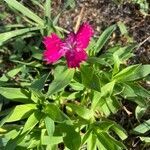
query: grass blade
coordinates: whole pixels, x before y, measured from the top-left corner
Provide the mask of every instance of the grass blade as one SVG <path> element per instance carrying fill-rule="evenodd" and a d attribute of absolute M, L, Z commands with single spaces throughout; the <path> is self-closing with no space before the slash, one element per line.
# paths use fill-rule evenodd
<path fill-rule="evenodd" d="M 45 16 L 49 18 L 50 20 L 51 16 L 51 0 L 46 0 L 45 5 Z"/>
<path fill-rule="evenodd" d="M 24 15 L 26 16 L 37 23 L 42 26 L 44 26 L 44 21 L 38 16 L 26 7 L 24 6 L 20 3 L 15 0 L 4 0 L 6 3 L 20 12 Z"/>
<path fill-rule="evenodd" d="M 100 51 L 108 40 L 113 32 L 116 28 L 116 25 L 113 25 L 109 27 L 102 33 L 97 41 L 95 48 L 96 53 L 100 52 Z"/>
<path fill-rule="evenodd" d="M 31 31 L 33 31 L 41 29 L 40 27 L 33 27 L 31 28 L 26 28 L 12 31 L 6 32 L 0 34 L 0 46 L 6 41 L 14 37 L 27 33 Z"/>

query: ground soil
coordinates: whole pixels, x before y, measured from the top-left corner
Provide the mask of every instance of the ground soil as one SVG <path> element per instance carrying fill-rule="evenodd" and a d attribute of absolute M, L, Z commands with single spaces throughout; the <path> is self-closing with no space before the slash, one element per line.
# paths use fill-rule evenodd
<path fill-rule="evenodd" d="M 126 26 L 128 30 L 130 38 L 131 37 L 133 37 L 133 39 L 136 43 L 140 43 L 142 42 L 150 36 L 150 13 L 146 16 L 142 14 L 140 10 L 140 6 L 138 4 L 134 4 L 130 2 L 125 1 L 121 3 L 116 4 L 113 0 L 76 0 L 76 7 L 73 9 L 65 10 L 62 14 L 59 20 L 59 24 L 63 27 L 69 30 L 72 30 L 72 27 L 75 26 L 77 20 L 77 16 L 78 16 L 82 7 L 85 7 L 82 19 L 82 22 L 87 21 L 94 27 L 95 31 L 95 35 L 100 35 L 104 29 L 110 25 L 117 23 L 118 21 L 122 21 Z M 137 63 L 144 63 L 142 64 L 150 63 L 150 39 L 149 39 L 139 48 L 135 50 L 136 56 L 134 61 Z M 53 12 L 54 16 L 58 14 L 63 8 L 63 0 L 58 0 L 53 3 Z M 120 37 L 118 39 L 118 36 L 116 32 L 117 42 L 118 42 L 122 44 L 126 44 L 124 39 Z"/>

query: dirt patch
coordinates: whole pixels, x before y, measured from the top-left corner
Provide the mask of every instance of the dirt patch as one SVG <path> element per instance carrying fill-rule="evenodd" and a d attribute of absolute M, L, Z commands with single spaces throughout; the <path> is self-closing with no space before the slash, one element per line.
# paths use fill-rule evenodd
<path fill-rule="evenodd" d="M 118 21 L 122 21 L 127 27 L 129 34 L 129 36 L 133 37 L 134 41 L 137 43 L 141 43 L 150 36 L 150 15 L 146 16 L 142 14 L 140 10 L 140 6 L 137 4 L 130 3 L 128 2 L 120 4 L 117 4 L 111 0 L 76 0 L 76 6 L 74 9 L 68 10 L 63 11 L 59 20 L 59 25 L 71 31 L 73 26 L 74 27 L 76 23 L 77 19 L 77 17 L 82 7 L 84 7 L 85 8 L 82 21 L 86 21 L 90 22 L 95 29 L 95 35 L 97 35 L 101 34 L 104 29 L 109 26 L 118 22 Z M 136 57 L 135 58 L 135 63 L 141 63 L 145 64 L 146 63 L 150 63 L 150 40 L 148 40 L 142 44 L 139 48 L 135 50 Z M 63 1 L 59 0 L 57 0 L 53 5 L 53 13 L 55 17 L 63 8 Z M 122 43 L 121 38 L 121 37 L 116 39 L 118 40 L 116 42 Z"/>

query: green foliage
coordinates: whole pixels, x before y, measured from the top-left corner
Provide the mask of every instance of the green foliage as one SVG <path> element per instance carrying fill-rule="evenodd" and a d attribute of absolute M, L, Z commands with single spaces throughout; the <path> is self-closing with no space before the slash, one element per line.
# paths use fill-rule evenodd
<path fill-rule="evenodd" d="M 25 90 L 20 88 L 14 88 L 0 87 L 0 94 L 7 99 L 14 101 L 17 101 L 23 103 L 31 102 L 31 101 L 27 95 L 29 94 L 28 91 Z"/>
<path fill-rule="evenodd" d="M 142 82 L 147 82 L 150 74 L 150 64 L 134 64 L 128 65 L 128 60 L 132 58 L 134 49 L 136 45 L 131 43 L 125 46 L 115 45 L 107 49 L 101 54 L 102 47 L 105 50 L 105 44 L 109 42 L 112 34 L 116 29 L 116 24 L 105 29 L 98 38 L 94 38 L 88 49 L 89 56 L 88 60 L 81 65 L 80 68 L 70 69 L 66 68 L 66 63 L 63 59 L 52 65 L 45 65 L 42 61 L 43 52 L 42 37 L 54 31 L 62 37 L 65 37 L 66 30 L 57 26 L 57 23 L 60 13 L 55 18 L 52 13 L 51 0 L 41 1 L 31 0 L 34 7 L 42 8 L 42 14 L 37 14 L 25 6 L 25 4 L 15 0 L 4 0 L 9 6 L 11 10 L 20 15 L 18 19 L 23 20 L 27 23 L 19 21 L 22 24 L 11 25 L 5 28 L 3 33 L 0 33 L 0 42 L 2 49 L 2 56 L 7 55 L 6 61 L 3 57 L 4 65 L 7 61 L 11 64 L 6 71 L 4 66 L 0 65 L 3 74 L 0 78 L 0 99 L 1 107 L 0 138 L 1 138 L 0 149 L 12 150 L 23 149 L 36 149 L 38 150 L 47 149 L 58 150 L 61 146 L 65 149 L 77 150 L 81 149 L 98 150 L 96 149 L 111 150 L 129 149 L 125 145 L 130 132 L 136 136 L 140 136 L 141 141 L 149 143 L 150 139 L 147 135 L 150 129 L 150 121 L 142 118 L 148 113 L 150 105 L 150 91 L 142 86 Z M 130 104 L 130 100 L 136 106 L 135 115 L 137 121 L 134 126 L 130 131 L 126 131 L 121 125 L 119 121 L 115 119 L 115 115 L 120 111 L 124 111 L 123 108 L 125 102 Z M 62 8 L 67 9 L 75 7 L 75 0 L 67 0 Z M 127 35 L 127 27 L 120 21 L 118 25 L 122 35 Z M 118 114 L 122 115 L 123 113 Z"/>
<path fill-rule="evenodd" d="M 74 70 L 67 70 L 69 69 L 66 70 L 62 72 L 59 72 L 61 73 L 57 75 L 57 79 L 56 77 L 50 85 L 47 93 L 47 96 L 49 96 L 55 93 L 60 91 L 60 90 L 68 85 L 72 79 L 74 74 Z"/>
<path fill-rule="evenodd" d="M 20 12 L 24 15 L 28 17 L 30 19 L 34 21 L 40 25 L 41 26 L 45 25 L 44 24 L 43 20 L 41 18 L 31 11 L 26 7 L 24 6 L 20 3 L 15 0 L 10 0 L 12 1 L 8 0 L 4 0 L 7 4 L 15 9 Z"/>
<path fill-rule="evenodd" d="M 133 129 L 134 132 L 137 132 L 141 134 L 145 133 L 150 130 L 150 120 L 148 120 L 144 122 L 138 126 Z"/>
<path fill-rule="evenodd" d="M 113 32 L 116 28 L 116 25 L 113 25 L 111 26 L 106 29 L 105 30 L 100 36 L 97 41 L 94 49 L 94 53 L 96 53 L 100 52 L 103 47 L 110 37 Z"/>
<path fill-rule="evenodd" d="M 148 14 L 149 9 L 149 5 L 148 0 L 132 0 L 133 3 L 136 3 L 140 5 L 140 9 L 143 14 L 146 15 Z"/>
<path fill-rule="evenodd" d="M 20 29 L 16 31 L 11 31 L 3 33 L 0 34 L 0 45 L 1 45 L 6 41 L 12 38 L 26 33 L 29 34 L 29 32 L 41 29 L 42 28 L 36 27 L 32 27 L 34 28 L 28 28 Z"/>

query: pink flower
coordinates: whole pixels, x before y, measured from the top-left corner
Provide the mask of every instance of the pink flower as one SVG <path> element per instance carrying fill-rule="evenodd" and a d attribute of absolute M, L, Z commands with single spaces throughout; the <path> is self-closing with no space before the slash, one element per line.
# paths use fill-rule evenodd
<path fill-rule="evenodd" d="M 54 63 L 58 61 L 62 56 L 65 56 L 67 61 L 68 66 L 69 68 L 73 68 L 80 67 L 80 63 L 87 60 L 87 54 L 85 50 L 87 47 L 89 43 L 90 39 L 93 35 L 94 32 L 91 26 L 87 23 L 83 23 L 80 27 L 77 33 L 74 33 L 72 32 L 68 34 L 67 38 L 62 41 L 57 35 L 53 33 L 49 36 L 45 37 L 44 38 L 43 42 L 46 48 L 46 49 L 44 52 L 44 60 L 48 63 Z"/>

